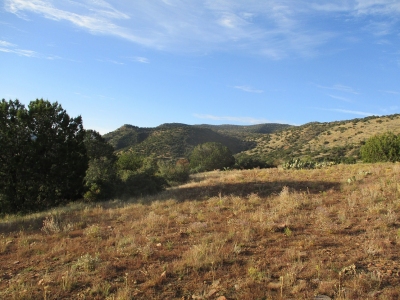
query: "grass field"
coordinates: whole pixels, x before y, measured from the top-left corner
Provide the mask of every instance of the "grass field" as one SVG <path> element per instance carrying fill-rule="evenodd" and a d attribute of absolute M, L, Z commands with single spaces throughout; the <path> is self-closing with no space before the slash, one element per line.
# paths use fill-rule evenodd
<path fill-rule="evenodd" d="M 400 219 L 400 164 L 357 164 L 353 165 L 338 165 L 318 170 L 295 170 L 269 169 L 202 173 L 192 177 L 190 182 L 152 197 L 145 197 L 127 202 L 115 201 L 93 204 L 77 203 L 45 212 L 24 216 L 5 216 L 0 219 L 0 299 L 283 299 L 318 299 L 318 295 L 338 299 L 400 299 Z"/>

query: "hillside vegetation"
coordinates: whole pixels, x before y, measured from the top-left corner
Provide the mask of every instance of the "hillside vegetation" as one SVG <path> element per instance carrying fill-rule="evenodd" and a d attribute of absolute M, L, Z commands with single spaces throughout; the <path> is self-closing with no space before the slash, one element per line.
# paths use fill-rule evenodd
<path fill-rule="evenodd" d="M 92 204 L 77 203 L 45 212 L 23 216 L 6 216 L 0 219 L 0 299 L 257 299 L 400 299 L 400 268 L 398 251 L 400 240 L 400 165 L 396 163 L 372 164 L 337 165 L 325 169 L 307 170 L 260 169 L 202 173 L 193 175 L 187 184 L 172 188 L 155 196 L 131 199 L 127 202 L 114 201 Z"/>
<path fill-rule="evenodd" d="M 231 135 L 226 135 L 207 128 L 193 126 L 182 124 L 175 123 L 171 124 L 164 124 L 154 128 L 142 128 L 130 125 L 125 125 L 114 131 L 103 136 L 118 151 L 125 150 L 129 150 L 145 156 L 154 155 L 160 158 L 169 158 L 174 159 L 182 157 L 188 157 L 193 149 L 196 145 L 208 142 L 218 142 L 229 148 L 234 154 L 251 148 L 251 143 L 243 140 Z"/>
<path fill-rule="evenodd" d="M 374 135 L 389 131 L 391 131 L 396 134 L 400 134 L 400 115 L 391 115 L 379 117 L 369 117 L 344 121 L 321 123 L 316 122 L 310 123 L 300 126 L 295 126 L 275 133 L 260 135 L 255 138 L 251 138 L 248 140 L 256 143 L 256 147 L 246 151 L 247 154 L 261 156 L 281 162 L 288 159 L 298 157 L 308 157 L 319 160 L 334 160 L 338 161 L 345 160 L 354 161 L 359 159 L 359 150 L 366 140 Z"/>
<path fill-rule="evenodd" d="M 289 125 L 279 124 L 264 124 L 249 126 L 225 125 L 189 125 L 177 123 L 171 123 L 169 124 L 163 124 L 154 128 L 145 128 L 129 125 L 125 125 L 112 132 L 105 134 L 104 137 L 117 151 L 128 150 L 147 156 L 154 154 L 159 157 L 176 159 L 182 157 L 188 157 L 195 146 L 208 142 L 218 142 L 229 148 L 234 153 L 238 153 L 252 148 L 256 145 L 250 141 L 249 137 L 258 133 L 269 133 L 289 127 Z"/>
<path fill-rule="evenodd" d="M 264 124 L 248 126 L 228 125 L 202 125 L 166 124 L 153 128 L 141 128 L 130 125 L 125 125 L 115 131 L 109 133 L 103 136 L 119 151 L 128 149 L 146 156 L 155 154 L 159 157 L 175 159 L 181 157 L 189 157 L 190 153 L 196 145 L 207 142 L 219 142 L 226 146 L 236 155 L 243 154 L 273 162 L 275 166 L 279 165 L 283 162 L 292 158 L 308 158 L 321 161 L 328 160 L 339 162 L 354 162 L 359 160 L 359 150 L 366 140 L 376 134 L 391 131 L 396 134 L 400 134 L 400 115 L 376 116 L 350 120 L 324 123 L 314 122 L 299 126 L 293 126 L 282 124 Z"/>

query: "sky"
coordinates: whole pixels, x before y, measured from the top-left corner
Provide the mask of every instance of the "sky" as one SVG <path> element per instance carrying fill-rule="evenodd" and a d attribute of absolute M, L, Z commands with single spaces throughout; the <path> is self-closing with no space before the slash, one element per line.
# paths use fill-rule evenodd
<path fill-rule="evenodd" d="M 164 123 L 250 125 L 264 123 L 278 123 L 301 125 L 311 122 L 328 122 L 400 113 L 400 0 L 135 0 L 0 0 L 0 99 L 13 100 L 18 99 L 25 105 L 36 98 L 60 103 L 71 117 L 82 116 L 84 127 L 104 134 L 127 124 L 143 127 L 155 127 Z"/>

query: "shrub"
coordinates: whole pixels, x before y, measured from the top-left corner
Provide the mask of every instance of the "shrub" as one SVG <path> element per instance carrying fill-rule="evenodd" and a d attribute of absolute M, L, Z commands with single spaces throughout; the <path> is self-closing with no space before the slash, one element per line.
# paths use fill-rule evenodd
<path fill-rule="evenodd" d="M 235 163 L 234 167 L 237 169 L 245 169 L 264 168 L 269 168 L 274 167 L 272 163 L 266 161 L 266 160 L 259 157 L 252 156 L 242 153 L 244 154 L 237 155 L 235 159 Z"/>
<path fill-rule="evenodd" d="M 220 169 L 232 167 L 235 163 L 235 159 L 233 156 L 231 151 L 225 146 L 220 143 L 214 142 L 208 142 L 203 144 L 197 145 L 192 152 L 190 159 L 190 166 L 193 172 L 198 172 L 211 171 L 216 169 Z"/>
<path fill-rule="evenodd" d="M 400 137 L 391 132 L 387 132 L 387 133 L 376 135 L 368 139 L 365 144 L 361 147 L 360 151 L 361 159 L 365 162 L 369 163 L 382 162 L 394 162 L 400 160 Z"/>
<path fill-rule="evenodd" d="M 190 168 L 188 160 L 184 159 L 180 159 L 175 162 L 171 161 L 159 161 L 158 164 L 159 172 L 160 176 L 164 178 L 168 183 L 170 185 L 174 185 L 186 182 L 189 178 L 190 170 Z"/>

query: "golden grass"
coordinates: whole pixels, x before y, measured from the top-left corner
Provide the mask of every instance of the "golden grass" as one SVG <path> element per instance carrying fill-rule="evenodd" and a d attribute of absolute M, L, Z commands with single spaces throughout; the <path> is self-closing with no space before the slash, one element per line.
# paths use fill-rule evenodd
<path fill-rule="evenodd" d="M 253 149 L 244 152 L 249 154 L 256 153 L 262 154 L 267 154 L 272 151 L 279 149 L 287 149 L 291 145 L 298 144 L 300 140 L 302 146 L 295 154 L 300 156 L 308 150 L 313 151 L 321 152 L 321 150 L 337 147 L 342 147 L 348 145 L 354 145 L 359 148 L 361 142 L 365 141 L 372 136 L 378 134 L 385 132 L 390 131 L 396 134 L 400 134 L 400 115 L 391 115 L 368 119 L 361 119 L 357 121 L 352 120 L 340 122 L 323 123 L 313 124 L 307 124 L 303 126 L 290 128 L 285 130 L 270 134 L 266 136 L 255 138 L 257 146 Z"/>
<path fill-rule="evenodd" d="M 6 216 L 0 220 L 0 299 L 216 299 L 223 296 L 227 299 L 313 299 L 315 295 L 325 295 L 335 299 L 398 299 L 400 295 L 399 241 L 400 237 L 400 164 L 358 164 L 354 165 L 339 165 L 317 170 L 289 170 L 275 169 L 198 173 L 190 183 L 168 190 L 156 196 L 134 199 L 128 202 L 112 201 L 90 205 L 79 203 L 27 216 Z"/>

